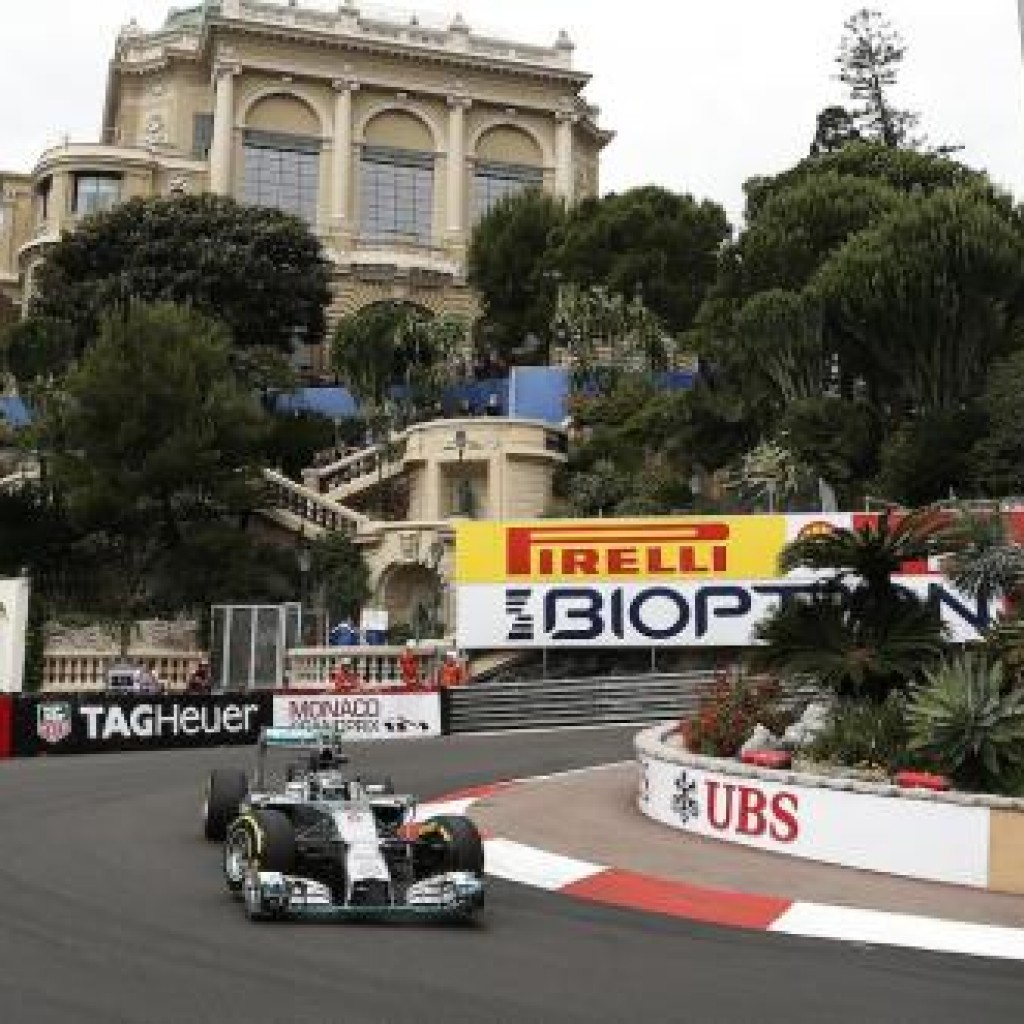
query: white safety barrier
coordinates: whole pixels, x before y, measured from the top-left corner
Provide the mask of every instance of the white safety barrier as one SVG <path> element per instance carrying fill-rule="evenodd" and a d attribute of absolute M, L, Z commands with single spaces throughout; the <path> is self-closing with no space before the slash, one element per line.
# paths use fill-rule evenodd
<path fill-rule="evenodd" d="M 706 757 L 690 753 L 675 740 L 675 726 L 660 725 L 637 735 L 635 746 L 641 767 L 638 806 L 647 816 L 684 832 L 822 862 L 928 880 L 1024 894 L 1024 800 L 908 789 L 886 785 L 756 768 L 731 759 Z"/>

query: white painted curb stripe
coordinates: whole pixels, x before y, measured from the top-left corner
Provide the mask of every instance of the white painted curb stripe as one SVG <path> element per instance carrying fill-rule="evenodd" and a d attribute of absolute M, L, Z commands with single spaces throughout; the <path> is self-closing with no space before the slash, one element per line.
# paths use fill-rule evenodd
<path fill-rule="evenodd" d="M 602 866 L 548 852 L 506 839 L 490 839 L 485 841 L 485 869 L 486 873 L 503 879 L 551 891 L 559 890 L 605 870 Z"/>
<path fill-rule="evenodd" d="M 479 797 L 429 802 L 418 805 L 413 819 L 418 822 L 422 822 L 433 816 L 442 815 L 464 815 L 470 806 L 476 802 Z"/>
<path fill-rule="evenodd" d="M 1019 960 L 1024 960 L 1024 929 L 996 926 L 880 911 L 857 909 L 803 902 L 797 902 L 770 925 L 768 931 L 808 937 L 893 946 L 905 946 L 934 951 Z"/>

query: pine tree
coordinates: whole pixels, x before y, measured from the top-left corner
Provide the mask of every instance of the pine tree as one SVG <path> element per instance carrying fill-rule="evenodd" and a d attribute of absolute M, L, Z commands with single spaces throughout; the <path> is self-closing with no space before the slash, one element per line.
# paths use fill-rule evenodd
<path fill-rule="evenodd" d="M 890 94 L 898 80 L 899 72 L 906 53 L 906 47 L 901 36 L 879 12 L 865 8 L 852 15 L 844 25 L 845 32 L 837 61 L 841 69 L 838 78 L 849 90 L 852 101 L 856 104 L 851 111 L 855 125 L 863 138 L 880 142 L 891 148 L 916 148 L 923 141 L 912 136 L 919 122 L 919 115 L 897 107 Z"/>

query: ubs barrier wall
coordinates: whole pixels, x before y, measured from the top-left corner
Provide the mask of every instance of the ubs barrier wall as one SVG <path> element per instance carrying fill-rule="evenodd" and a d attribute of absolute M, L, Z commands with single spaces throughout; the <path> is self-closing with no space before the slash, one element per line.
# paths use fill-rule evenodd
<path fill-rule="evenodd" d="M 638 734 L 635 746 L 641 769 L 638 799 L 639 810 L 655 820 L 685 832 L 778 853 L 860 869 L 1013 893 L 1024 893 L 1024 800 L 980 795 L 902 789 L 895 786 L 750 767 L 735 760 L 694 755 L 669 739 L 676 726 L 663 724 Z"/>
<path fill-rule="evenodd" d="M 53 694 L 12 696 L 0 695 L 0 757 L 99 753 L 104 752 L 256 743 L 261 727 L 272 725 L 318 724 L 336 728 L 347 740 L 399 739 L 442 734 L 441 698 L 437 691 L 412 692 L 394 689 L 349 694 L 291 691 L 256 691 L 218 694 L 128 695 Z"/>

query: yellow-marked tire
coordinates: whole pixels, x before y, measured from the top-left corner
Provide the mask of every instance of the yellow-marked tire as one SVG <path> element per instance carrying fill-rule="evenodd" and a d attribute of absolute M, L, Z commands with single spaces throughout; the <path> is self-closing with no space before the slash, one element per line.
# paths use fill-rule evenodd
<path fill-rule="evenodd" d="M 225 842 L 223 863 L 225 882 L 230 892 L 237 894 L 242 893 L 246 872 L 251 868 L 292 874 L 295 868 L 296 854 L 294 826 L 286 815 L 277 810 L 252 810 L 241 815 L 232 822 L 227 831 Z"/>
<path fill-rule="evenodd" d="M 441 815 L 428 819 L 420 829 L 418 838 L 419 854 L 417 861 L 422 865 L 421 876 L 448 871 L 466 871 L 481 877 L 484 871 L 484 846 L 480 835 L 474 823 L 468 817 L 453 815 Z"/>
<path fill-rule="evenodd" d="M 228 826 L 238 816 L 240 806 L 248 791 L 248 779 L 243 771 L 232 769 L 217 769 L 210 773 L 205 787 L 203 803 L 203 828 L 205 837 L 211 841 L 223 841 L 226 837 Z"/>

